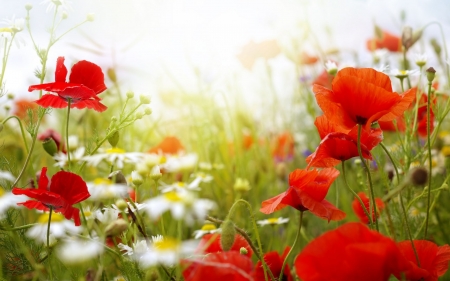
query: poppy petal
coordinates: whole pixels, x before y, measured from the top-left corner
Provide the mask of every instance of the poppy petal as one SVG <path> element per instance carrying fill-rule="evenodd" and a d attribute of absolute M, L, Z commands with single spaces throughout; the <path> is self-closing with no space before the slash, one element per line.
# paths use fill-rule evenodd
<path fill-rule="evenodd" d="M 65 68 L 64 62 L 65 58 L 63 57 L 58 57 L 57 59 L 57 63 L 55 73 L 55 82 L 65 82 L 67 75 L 68 72 L 66 66 Z"/>
<path fill-rule="evenodd" d="M 47 167 L 43 167 L 40 174 L 39 179 L 38 185 L 38 189 L 47 190 L 49 189 L 49 180 L 46 174 L 47 170 Z"/>
<path fill-rule="evenodd" d="M 77 63 L 72 67 L 71 72 L 69 79 L 70 83 L 81 84 L 93 90 L 95 94 L 99 94 L 107 89 L 104 83 L 104 75 L 100 67 L 97 65 L 88 61 L 82 60 Z"/>
<path fill-rule="evenodd" d="M 71 108 L 76 108 L 81 109 L 86 108 L 93 109 L 98 112 L 102 112 L 106 110 L 108 108 L 97 100 L 83 100 L 76 103 L 71 104 Z"/>
<path fill-rule="evenodd" d="M 51 107 L 54 108 L 66 108 L 68 105 L 67 101 L 61 97 L 50 94 L 44 94 L 40 99 L 35 101 L 37 104 L 45 108 Z"/>
<path fill-rule="evenodd" d="M 65 199 L 68 204 L 73 205 L 87 199 L 90 195 L 86 184 L 81 177 L 76 174 L 70 172 L 62 171 L 58 171 L 52 178 L 50 186 L 50 191 L 61 195 Z"/>

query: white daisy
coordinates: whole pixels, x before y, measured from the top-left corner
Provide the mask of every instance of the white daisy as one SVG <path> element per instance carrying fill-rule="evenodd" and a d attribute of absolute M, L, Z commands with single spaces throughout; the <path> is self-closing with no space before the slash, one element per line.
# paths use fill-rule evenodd
<path fill-rule="evenodd" d="M 6 171 L 1 171 L 0 169 L 0 179 L 2 179 L 7 180 L 12 182 L 15 181 L 15 178 L 10 172 Z"/>
<path fill-rule="evenodd" d="M 205 223 L 200 230 L 195 230 L 193 233 L 195 239 L 198 239 L 207 234 L 220 233 L 221 231 L 221 229 L 216 227 L 214 224 L 210 223 Z"/>
<path fill-rule="evenodd" d="M 277 217 L 279 218 L 271 218 L 263 220 L 261 220 L 257 221 L 257 224 L 261 225 L 259 226 L 272 225 L 277 225 L 287 223 L 289 220 L 289 218 Z"/>
<path fill-rule="evenodd" d="M 145 208 L 145 204 L 141 204 L 141 203 L 134 202 L 134 205 L 137 207 L 135 208 L 131 202 L 127 202 L 128 206 L 131 210 L 133 213 L 140 210 Z M 110 206 L 114 209 L 119 211 L 120 212 L 119 208 L 114 204 L 113 204 Z M 129 213 L 128 208 L 124 210 L 125 213 Z"/>
<path fill-rule="evenodd" d="M 62 8 L 64 10 L 71 10 L 71 5 L 70 7 L 71 1 L 67 0 L 45 0 L 40 3 L 41 4 L 43 5 L 48 4 L 46 11 L 47 12 L 52 11 L 55 9 L 60 9 Z"/>
<path fill-rule="evenodd" d="M 188 184 L 184 182 L 176 182 L 172 184 L 166 184 L 162 182 L 161 181 L 162 185 L 158 187 L 161 191 L 163 193 L 172 192 L 170 191 L 182 192 L 186 190 L 200 190 L 199 183 L 201 182 L 201 178 L 196 178 L 195 180 Z"/>
<path fill-rule="evenodd" d="M 119 210 L 110 208 L 105 208 L 104 207 L 103 212 L 100 210 L 95 211 L 95 218 L 101 222 L 102 224 L 107 225 L 114 221 L 118 218 L 119 212 L 120 214 Z"/>
<path fill-rule="evenodd" d="M 50 228 L 50 244 L 56 243 L 56 238 L 61 238 L 66 236 L 66 233 L 74 234 L 78 234 L 82 231 L 82 227 L 77 227 L 72 220 L 66 220 L 62 214 L 58 213 L 52 213 Z M 37 241 L 42 243 L 46 243 L 47 239 L 47 233 L 49 213 L 45 213 L 38 218 L 38 223 L 29 229 L 26 234 L 30 238 L 34 239 Z"/>
<path fill-rule="evenodd" d="M 67 154 L 60 151 L 59 150 L 53 157 L 56 162 L 54 165 L 60 168 L 65 168 L 68 162 L 68 156 Z M 84 147 L 80 147 L 72 151 L 67 153 L 70 153 L 71 163 L 78 163 L 83 160 L 83 157 L 85 152 L 85 148 Z"/>
<path fill-rule="evenodd" d="M 93 240 L 88 240 L 76 238 L 70 239 L 65 239 L 62 245 L 56 249 L 56 253 L 58 257 L 63 263 L 68 264 L 79 264 L 92 259 L 102 254 L 104 250 L 103 245 Z"/>
<path fill-rule="evenodd" d="M 104 153 L 99 153 L 94 155 L 86 156 L 82 159 L 87 162 L 88 165 L 93 166 L 98 166 L 103 160 L 108 161 L 110 165 L 113 164 L 119 169 L 123 169 L 124 163 L 137 163 L 141 161 L 144 157 L 144 153 L 138 152 L 126 152 L 125 150 L 118 148 L 107 149 Z"/>
<path fill-rule="evenodd" d="M 28 200 L 29 200 L 28 196 L 22 195 L 15 195 L 10 192 L 6 192 L 0 185 L 0 219 L 4 218 L 7 210 L 12 207 L 17 208 L 21 207 L 17 205 L 17 203 L 24 202 Z"/>
<path fill-rule="evenodd" d="M 162 169 L 167 172 L 172 173 L 176 172 L 193 170 L 197 163 L 198 159 L 198 158 L 197 154 L 191 153 L 190 154 L 176 155 L 167 155 L 166 157 L 166 161 L 160 165 L 161 169 Z"/>
<path fill-rule="evenodd" d="M 127 185 L 114 183 L 108 179 L 98 178 L 91 182 L 87 182 L 88 190 L 91 196 L 87 200 L 99 201 L 111 199 L 126 198 L 128 197 L 128 192 L 129 188 Z"/>
<path fill-rule="evenodd" d="M 204 221 L 208 211 L 215 208 L 216 206 L 215 202 L 207 199 L 197 199 L 193 193 L 188 191 L 182 192 L 176 192 L 172 191 L 162 194 L 162 195 L 148 200 L 144 202 L 145 205 L 144 209 L 150 217 L 151 219 L 156 220 L 165 212 L 169 210 L 174 218 L 178 220 L 183 219 L 188 225 L 192 225 L 194 221 Z"/>

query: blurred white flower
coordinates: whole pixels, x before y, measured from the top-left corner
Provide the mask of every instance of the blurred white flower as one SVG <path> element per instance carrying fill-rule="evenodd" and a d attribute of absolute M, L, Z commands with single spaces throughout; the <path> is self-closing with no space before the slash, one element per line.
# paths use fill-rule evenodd
<path fill-rule="evenodd" d="M 207 212 L 216 207 L 215 202 L 207 199 L 198 199 L 191 191 L 178 192 L 173 191 L 162 194 L 162 195 L 148 200 L 144 202 L 145 206 L 143 210 L 145 210 L 152 220 L 156 220 L 165 212 L 169 210 L 174 218 L 178 220 L 183 219 L 188 225 L 192 225 L 196 221 L 203 221 L 207 214 Z"/>
<path fill-rule="evenodd" d="M 103 212 L 100 210 L 95 211 L 95 218 L 105 225 L 107 225 L 114 221 L 118 218 L 119 212 L 120 214 L 119 210 L 110 208 L 105 208 L 104 207 Z"/>
<path fill-rule="evenodd" d="M 7 180 L 12 182 L 15 181 L 15 177 L 9 172 L 8 171 L 4 171 L 0 170 L 0 179 L 2 179 Z"/>
<path fill-rule="evenodd" d="M 53 157 L 56 162 L 54 165 L 60 168 L 64 168 L 67 165 L 68 161 L 68 156 L 67 154 L 60 151 L 59 150 Z M 85 148 L 84 147 L 80 147 L 75 150 L 67 153 L 70 153 L 70 157 L 71 163 L 78 163 L 83 160 L 83 157 L 85 152 Z M 71 150 L 73 149 L 69 146 Z"/>
<path fill-rule="evenodd" d="M 198 159 L 198 158 L 197 154 L 191 153 L 190 154 L 180 155 L 167 155 L 166 162 L 160 165 L 161 169 L 167 172 L 171 173 L 183 171 L 188 171 L 194 169 L 197 163 Z"/>
<path fill-rule="evenodd" d="M 134 202 L 134 205 L 137 207 L 135 208 L 131 202 L 127 202 L 127 204 L 129 208 L 133 212 L 135 212 L 141 210 L 145 208 L 145 204 L 141 204 L 141 203 Z M 111 204 L 112 208 L 119 211 L 120 212 L 119 208 L 114 204 Z M 126 213 L 128 213 L 129 212 L 128 208 L 123 211 Z"/>
<path fill-rule="evenodd" d="M 71 5 L 70 7 L 71 1 L 67 0 L 45 0 L 40 3 L 41 4 L 43 5 L 48 4 L 46 11 L 47 12 L 55 10 L 53 9 L 58 9 L 71 10 Z"/>
<path fill-rule="evenodd" d="M 216 228 L 216 226 L 214 224 L 210 223 L 205 223 L 202 227 L 202 228 L 193 232 L 194 238 L 197 239 L 201 238 L 203 235 L 210 234 L 219 233 L 221 232 L 221 228 Z"/>
<path fill-rule="evenodd" d="M 261 225 L 259 226 L 272 225 L 277 225 L 287 223 L 289 220 L 289 218 L 277 217 L 279 218 L 271 218 L 263 220 L 261 220 L 257 221 L 257 224 Z"/>
<path fill-rule="evenodd" d="M 117 184 L 108 179 L 98 178 L 91 182 L 87 182 L 88 191 L 92 195 L 87 199 L 94 201 L 99 201 L 111 199 L 126 198 L 128 197 L 128 193 L 129 187 L 124 184 Z"/>
<path fill-rule="evenodd" d="M 110 165 L 115 165 L 118 169 L 122 169 L 125 163 L 133 163 L 135 164 L 143 160 L 144 156 L 144 153 L 136 152 L 126 152 L 125 150 L 118 148 L 107 149 L 104 153 L 99 153 L 94 155 L 86 156 L 82 159 L 87 162 L 88 165 L 93 166 L 98 166 L 103 160 L 108 161 Z"/>
<path fill-rule="evenodd" d="M 25 24 L 25 19 L 23 18 L 15 18 L 15 15 L 12 15 L 14 16 L 10 19 L 7 19 L 3 20 L 3 24 L 4 22 L 7 26 L 7 28 L 11 29 L 11 33 L 15 33 L 23 31 Z"/>
<path fill-rule="evenodd" d="M 0 185 L 0 219 L 4 218 L 7 210 L 12 207 L 17 208 L 22 207 L 17 205 L 17 203 L 25 202 L 25 201 L 29 200 L 28 196 L 22 195 L 15 195 L 10 192 L 6 192 Z"/>
<path fill-rule="evenodd" d="M 70 264 L 79 264 L 92 259 L 103 253 L 104 250 L 103 245 L 93 240 L 87 240 L 76 238 L 70 239 L 65 239 L 62 245 L 57 248 L 56 252 L 58 257 L 63 263 Z"/>
<path fill-rule="evenodd" d="M 77 234 L 82 231 L 82 227 L 78 226 L 77 228 L 72 220 L 66 220 L 62 214 L 53 212 L 52 214 L 50 228 L 50 244 L 53 244 L 56 240 L 56 238 L 61 238 L 66 236 L 66 233 L 73 234 Z M 26 233 L 28 237 L 42 243 L 46 243 L 47 239 L 47 233 L 49 214 L 44 212 L 39 218 L 37 224 L 31 227 Z"/>

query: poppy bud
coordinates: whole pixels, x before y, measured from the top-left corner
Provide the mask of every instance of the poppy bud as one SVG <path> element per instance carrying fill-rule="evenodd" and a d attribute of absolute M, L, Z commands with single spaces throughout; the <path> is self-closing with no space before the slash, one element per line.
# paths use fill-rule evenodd
<path fill-rule="evenodd" d="M 44 149 L 50 156 L 54 156 L 58 151 L 58 149 L 56 143 L 53 138 L 46 138 L 42 143 Z"/>
<path fill-rule="evenodd" d="M 434 39 L 434 38 L 430 40 L 430 44 L 431 44 L 437 56 L 440 57 L 442 49 L 440 45 L 439 44 L 436 39 Z"/>
<path fill-rule="evenodd" d="M 127 185 L 127 182 L 121 170 L 117 170 L 109 174 L 108 179 L 113 181 L 115 183 L 119 184 L 123 184 Z"/>
<path fill-rule="evenodd" d="M 429 82 L 430 83 L 434 80 L 436 71 L 433 67 L 431 67 L 426 70 L 427 79 Z"/>
<path fill-rule="evenodd" d="M 235 239 L 236 231 L 234 225 L 234 223 L 230 220 L 226 220 L 221 224 L 222 234 L 220 240 L 220 241 L 223 251 L 229 251 L 232 247 L 234 243 Z"/>
<path fill-rule="evenodd" d="M 107 71 L 107 75 L 110 80 L 115 83 L 116 81 L 117 83 L 117 78 L 115 70 L 111 68 L 108 68 Z"/>
<path fill-rule="evenodd" d="M 428 179 L 428 172 L 425 168 L 421 167 L 418 167 L 413 169 L 409 172 L 409 176 L 408 176 L 410 183 L 416 186 L 422 186 L 426 184 Z"/>
<path fill-rule="evenodd" d="M 413 32 L 411 27 L 410 26 L 406 26 L 403 28 L 402 37 L 402 44 L 407 51 L 411 46 L 412 46 L 414 42 L 413 41 Z"/>
<path fill-rule="evenodd" d="M 119 136 L 120 136 L 118 131 L 115 131 L 108 139 L 108 141 L 112 147 L 116 147 L 117 144 L 119 140 Z"/>
<path fill-rule="evenodd" d="M 106 236 L 118 236 L 128 228 L 128 223 L 123 219 L 117 219 L 109 224 L 105 229 L 105 232 Z"/>

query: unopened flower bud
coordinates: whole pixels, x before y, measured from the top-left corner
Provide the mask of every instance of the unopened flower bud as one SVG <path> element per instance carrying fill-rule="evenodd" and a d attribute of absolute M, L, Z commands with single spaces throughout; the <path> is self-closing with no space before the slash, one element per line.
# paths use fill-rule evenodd
<path fill-rule="evenodd" d="M 113 123 L 117 122 L 117 117 L 116 116 L 112 116 L 111 119 L 111 123 Z"/>
<path fill-rule="evenodd" d="M 235 191 L 242 192 L 246 192 L 250 190 L 251 188 L 248 180 L 240 178 L 237 178 L 233 187 Z"/>
<path fill-rule="evenodd" d="M 144 180 L 142 176 L 137 172 L 139 171 L 132 171 L 131 175 L 132 179 L 132 183 L 136 186 L 138 187 L 143 184 Z"/>
<path fill-rule="evenodd" d="M 433 49 L 435 52 L 438 58 L 439 57 L 440 57 L 442 49 L 441 47 L 435 38 L 432 38 L 430 41 L 431 46 L 432 44 Z"/>
<path fill-rule="evenodd" d="M 125 177 L 121 171 L 120 169 L 109 174 L 108 179 L 113 181 L 114 183 L 127 185 L 127 181 L 126 181 Z"/>
<path fill-rule="evenodd" d="M 95 14 L 91 13 L 89 13 L 86 18 L 86 20 L 91 22 L 95 20 Z"/>
<path fill-rule="evenodd" d="M 118 199 L 115 203 L 115 204 L 120 211 L 123 211 L 127 210 L 128 206 L 127 202 L 126 201 L 122 199 Z"/>
<path fill-rule="evenodd" d="M 144 113 L 142 112 L 137 112 L 135 116 L 137 120 L 138 119 L 142 119 L 144 115 Z"/>
<path fill-rule="evenodd" d="M 115 83 L 116 81 L 117 83 L 117 78 L 115 70 L 112 68 L 108 68 L 107 71 L 107 75 L 110 80 Z"/>
<path fill-rule="evenodd" d="M 7 96 L 7 98 L 11 100 L 14 99 L 14 94 L 12 93 L 8 93 Z"/>
<path fill-rule="evenodd" d="M 61 15 L 62 20 L 63 19 L 67 19 L 68 17 L 68 15 L 66 11 L 63 11 Z"/>
<path fill-rule="evenodd" d="M 402 44 L 407 51 L 413 44 L 413 32 L 412 27 L 408 26 L 406 26 L 403 28 L 402 37 Z"/>
<path fill-rule="evenodd" d="M 144 110 L 145 115 L 151 115 L 152 113 L 152 109 L 148 107 L 147 106 Z"/>
<path fill-rule="evenodd" d="M 411 183 L 412 184 L 416 186 L 422 186 L 426 184 L 428 179 L 428 172 L 425 168 L 421 167 L 416 167 L 418 168 L 415 168 L 410 171 L 408 176 Z"/>
<path fill-rule="evenodd" d="M 445 183 L 440 187 L 444 190 L 449 190 L 449 187 L 447 183 Z"/>
<path fill-rule="evenodd" d="M 140 97 L 140 103 L 143 104 L 150 104 L 150 98 L 148 96 L 142 95 Z"/>
<path fill-rule="evenodd" d="M 69 145 L 69 149 L 72 151 L 77 149 L 79 146 L 79 141 L 78 136 L 74 135 L 70 135 L 72 136 L 69 136 L 68 141 Z"/>
<path fill-rule="evenodd" d="M 154 180 L 154 181 L 158 181 L 162 176 L 162 173 L 161 173 L 159 165 L 156 165 L 151 169 L 150 174 L 150 178 Z"/>
<path fill-rule="evenodd" d="M 44 149 L 50 156 L 54 156 L 58 151 L 58 149 L 55 140 L 52 138 L 46 138 L 42 143 Z"/>
<path fill-rule="evenodd" d="M 240 250 L 240 254 L 243 255 L 247 255 L 248 253 L 248 251 L 245 247 L 241 247 Z"/>
<path fill-rule="evenodd" d="M 9 111 L 11 107 L 9 105 L 5 105 L 4 108 L 6 111 Z"/>
<path fill-rule="evenodd" d="M 33 7 L 34 6 L 30 3 L 26 3 L 28 4 L 25 4 L 25 9 L 28 11 L 32 9 Z"/>
<path fill-rule="evenodd" d="M 232 247 L 234 243 L 235 239 L 236 231 L 234 225 L 232 221 L 228 219 L 223 222 L 221 226 L 222 232 L 221 236 L 220 241 L 223 251 L 229 251 Z"/>
<path fill-rule="evenodd" d="M 129 90 L 126 94 L 127 98 L 130 99 L 134 97 L 134 92 L 130 91 Z"/>
<path fill-rule="evenodd" d="M 119 131 L 115 131 L 108 139 L 108 141 L 112 147 L 116 147 L 117 144 L 119 140 Z"/>
<path fill-rule="evenodd" d="M 434 80 L 436 71 L 433 67 L 431 67 L 426 70 L 427 79 L 429 82 L 430 83 Z"/>
<path fill-rule="evenodd" d="M 110 237 L 113 236 L 118 236 L 128 228 L 128 223 L 123 219 L 117 219 L 108 225 L 105 229 L 105 234 Z"/>

